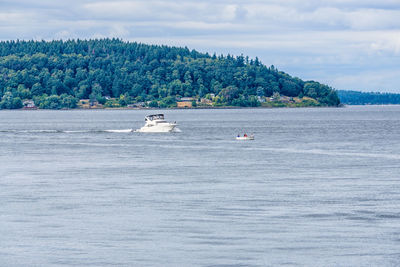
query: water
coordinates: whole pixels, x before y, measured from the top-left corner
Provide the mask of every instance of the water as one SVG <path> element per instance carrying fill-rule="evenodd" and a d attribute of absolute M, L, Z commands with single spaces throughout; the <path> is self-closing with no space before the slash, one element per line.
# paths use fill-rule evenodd
<path fill-rule="evenodd" d="M 0 111 L 0 266 L 54 266 L 67 265 L 90 266 L 275 266 L 280 265 L 297 266 L 400 266 L 400 106 L 370 106 L 363 107 L 298 109 L 184 110 L 164 110 L 167 120 L 178 122 L 181 132 L 169 134 L 147 134 L 129 132 L 144 125 L 144 116 L 152 112 L 143 110 Z M 255 141 L 235 141 L 235 135 L 255 133 Z"/>

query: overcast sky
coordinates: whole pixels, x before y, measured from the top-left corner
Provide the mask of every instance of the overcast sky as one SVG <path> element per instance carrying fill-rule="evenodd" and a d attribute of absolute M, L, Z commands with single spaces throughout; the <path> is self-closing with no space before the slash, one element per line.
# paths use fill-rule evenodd
<path fill-rule="evenodd" d="M 90 0 L 67 0 L 63 1 L 51 0 L 0 0 L 0 40 L 50 40 L 57 39 L 118 37 L 124 40 L 135 41 L 151 44 L 163 44 L 188 47 L 199 51 L 220 54 L 247 55 L 253 58 L 257 56 L 266 65 L 273 65 L 281 70 L 305 80 L 317 80 L 338 89 L 367 91 L 400 92 L 400 0 L 248 0 L 244 1 L 226 0 L 176 0 L 172 1 L 160 0 L 128 0 L 124 1 Z"/>

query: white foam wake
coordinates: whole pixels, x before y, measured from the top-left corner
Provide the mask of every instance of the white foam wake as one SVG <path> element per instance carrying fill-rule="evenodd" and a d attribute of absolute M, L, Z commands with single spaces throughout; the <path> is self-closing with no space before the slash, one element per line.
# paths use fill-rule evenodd
<path fill-rule="evenodd" d="M 114 133 L 129 133 L 133 131 L 132 129 L 117 129 L 115 130 L 104 130 L 105 132 Z"/>

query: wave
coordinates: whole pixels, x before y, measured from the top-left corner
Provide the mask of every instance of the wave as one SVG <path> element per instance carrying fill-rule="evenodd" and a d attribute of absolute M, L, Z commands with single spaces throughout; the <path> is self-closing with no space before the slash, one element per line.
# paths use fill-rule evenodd
<path fill-rule="evenodd" d="M 61 133 L 85 133 L 94 132 L 96 131 L 92 131 L 78 130 L 64 130 L 66 131 L 61 131 Z"/>
<path fill-rule="evenodd" d="M 309 154 L 319 155 L 338 156 L 359 157 L 380 158 L 393 159 L 398 160 L 400 159 L 400 155 L 396 154 L 376 153 L 352 152 L 350 151 L 326 150 L 318 149 L 308 149 L 310 150 L 304 149 L 282 148 L 259 148 L 259 149 L 267 151 L 278 152 L 290 153 Z M 250 148 L 253 149 L 255 148 Z"/>

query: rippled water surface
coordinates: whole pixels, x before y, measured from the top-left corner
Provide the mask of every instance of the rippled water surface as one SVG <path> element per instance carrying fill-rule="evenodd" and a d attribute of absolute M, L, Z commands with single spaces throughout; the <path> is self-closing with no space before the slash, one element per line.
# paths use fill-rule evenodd
<path fill-rule="evenodd" d="M 180 132 L 165 134 L 131 133 L 130 129 L 140 128 L 144 123 L 144 116 L 153 112 L 144 110 L 0 111 L 0 266 L 53 266 L 68 265 L 89 266 L 217 266 L 221 265 L 258 266 L 296 265 L 305 266 L 400 266 L 400 106 L 371 106 L 364 107 L 297 109 L 186 110 L 164 110 L 167 120 L 178 121 Z M 245 132 L 255 134 L 255 141 L 236 141 L 235 136 Z"/>

